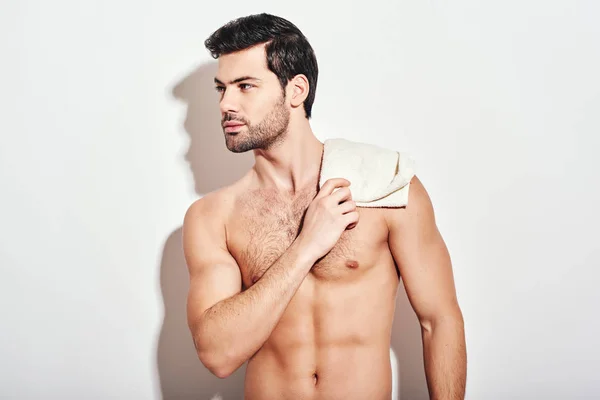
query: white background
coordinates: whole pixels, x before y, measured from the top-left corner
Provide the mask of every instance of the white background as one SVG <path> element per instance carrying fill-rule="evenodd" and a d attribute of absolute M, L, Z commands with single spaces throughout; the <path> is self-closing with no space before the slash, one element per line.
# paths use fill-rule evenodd
<path fill-rule="evenodd" d="M 358 3 L 313 1 L 292 2 L 236 0 L 206 4 L 192 0 L 150 1 L 3 0 L 0 7 L 0 294 L 0 398 L 14 399 L 241 399 L 243 369 L 223 381 L 211 376 L 197 360 L 185 322 L 187 275 L 181 252 L 181 222 L 186 209 L 197 197 L 237 179 L 252 163 L 252 155 L 228 154 L 219 125 L 217 98 L 211 88 L 215 67 L 202 42 L 214 30 L 234 17 L 265 11 L 288 18 L 304 31 L 315 49 L 321 70 L 314 111 L 313 129 L 320 139 L 339 137 L 366 141 L 412 153 L 418 164 L 418 174 L 432 197 L 439 225 L 451 252 L 459 300 L 465 317 L 468 352 L 467 399 L 600 399 L 600 334 L 598 281 L 600 277 L 598 152 L 600 148 L 600 3 L 593 1 L 371 1 Z M 401 289 L 392 342 L 399 361 L 401 399 L 427 399 L 422 362 L 419 326 Z"/>

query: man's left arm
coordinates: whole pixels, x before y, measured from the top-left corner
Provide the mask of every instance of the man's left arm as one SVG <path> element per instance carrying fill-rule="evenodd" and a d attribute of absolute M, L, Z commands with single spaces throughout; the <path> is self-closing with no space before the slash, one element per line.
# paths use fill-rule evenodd
<path fill-rule="evenodd" d="M 420 180 L 415 176 L 410 183 L 409 198 L 406 208 L 391 210 L 388 220 L 390 249 L 398 267 L 410 302 L 420 322 L 423 342 L 424 365 L 429 393 L 432 400 L 453 400 L 464 399 L 466 382 L 466 348 L 463 318 L 457 299 L 450 257 L 445 243 L 438 230 L 431 201 Z"/>

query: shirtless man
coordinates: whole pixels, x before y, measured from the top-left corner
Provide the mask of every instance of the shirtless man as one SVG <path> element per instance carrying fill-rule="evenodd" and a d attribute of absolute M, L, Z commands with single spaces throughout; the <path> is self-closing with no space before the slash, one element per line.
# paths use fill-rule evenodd
<path fill-rule="evenodd" d="M 350 182 L 340 178 L 330 180 L 318 191 L 318 183 L 323 145 L 313 134 L 309 122 L 317 81 L 317 62 L 309 42 L 293 24 L 275 16 L 263 14 L 238 19 L 216 31 L 205 43 L 219 64 L 215 82 L 219 94 L 223 129 L 227 148 L 233 152 L 254 151 L 255 164 L 238 182 L 210 193 L 192 204 L 184 217 L 184 249 L 190 277 L 187 313 L 189 326 L 200 361 L 216 376 L 226 378 L 248 360 L 244 391 L 246 400 L 301 400 L 305 399 L 390 400 L 391 392 L 390 338 L 400 274 L 421 325 L 427 381 L 431 399 L 464 399 L 466 377 L 466 354 L 462 314 L 457 302 L 450 259 L 445 245 L 437 229 L 429 196 L 416 176 L 411 182 L 408 205 L 402 208 L 357 208 L 351 197 Z"/>

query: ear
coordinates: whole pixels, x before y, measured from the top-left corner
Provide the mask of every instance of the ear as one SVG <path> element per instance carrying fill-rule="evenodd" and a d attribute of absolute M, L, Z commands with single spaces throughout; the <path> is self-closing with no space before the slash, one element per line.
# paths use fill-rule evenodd
<path fill-rule="evenodd" d="M 301 106 L 307 97 L 310 89 L 308 80 L 306 76 L 302 74 L 299 74 L 292 78 L 288 84 L 288 96 L 290 100 L 292 107 L 297 107 Z"/>

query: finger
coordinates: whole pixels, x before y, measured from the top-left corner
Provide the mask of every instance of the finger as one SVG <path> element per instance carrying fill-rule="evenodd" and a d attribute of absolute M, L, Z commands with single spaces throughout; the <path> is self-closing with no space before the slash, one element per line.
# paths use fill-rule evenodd
<path fill-rule="evenodd" d="M 339 205 L 338 209 L 342 214 L 346 214 L 350 212 L 352 212 L 356 210 L 356 204 L 354 201 L 350 200 Z"/>
<path fill-rule="evenodd" d="M 326 196 L 331 195 L 336 188 L 345 187 L 350 185 L 349 181 L 343 178 L 331 178 L 324 183 L 316 197 L 317 198 L 325 197 Z"/>
<path fill-rule="evenodd" d="M 352 199 L 351 190 L 347 187 L 343 187 L 333 192 L 329 197 L 330 197 L 333 202 L 334 200 L 336 205 L 341 203 Z"/>
<path fill-rule="evenodd" d="M 343 216 L 345 225 L 346 225 L 346 229 L 352 229 L 357 225 L 359 218 L 359 214 L 357 211 L 353 211 L 348 213 Z"/>

